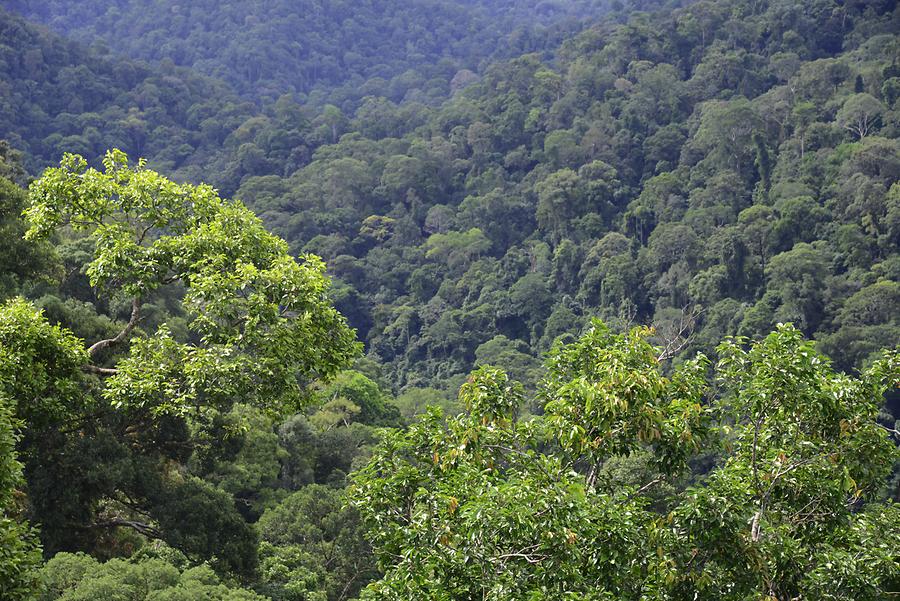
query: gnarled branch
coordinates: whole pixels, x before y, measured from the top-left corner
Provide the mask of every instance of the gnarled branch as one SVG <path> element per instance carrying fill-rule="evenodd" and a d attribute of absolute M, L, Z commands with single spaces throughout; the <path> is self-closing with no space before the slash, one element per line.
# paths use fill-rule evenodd
<path fill-rule="evenodd" d="M 163 535 L 157 528 L 149 524 L 132 520 L 116 518 L 95 523 L 88 526 L 91 528 L 104 528 L 127 527 L 132 529 L 152 539 L 163 540 Z"/>
<path fill-rule="evenodd" d="M 142 303 L 140 297 L 135 297 L 132 301 L 132 309 L 131 316 L 128 322 L 125 326 L 115 337 L 98 341 L 88 348 L 88 353 L 91 358 L 96 357 L 100 352 L 109 347 L 120 343 L 128 337 L 137 325 L 140 319 Z"/>
<path fill-rule="evenodd" d="M 88 373 L 96 374 L 102 376 L 110 376 L 118 374 L 118 370 L 114 368 L 105 368 L 96 366 L 94 365 L 89 364 L 82 366 L 82 370 Z"/>

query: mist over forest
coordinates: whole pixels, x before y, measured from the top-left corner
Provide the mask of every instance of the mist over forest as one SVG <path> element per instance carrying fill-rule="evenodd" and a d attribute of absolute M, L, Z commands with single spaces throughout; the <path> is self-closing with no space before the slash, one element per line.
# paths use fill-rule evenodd
<path fill-rule="evenodd" d="M 44 1 L 0 0 L 0 599 L 53 601 L 650 600 L 885 600 L 900 594 L 900 194 L 900 9 L 890 0 L 504 0 Z"/>

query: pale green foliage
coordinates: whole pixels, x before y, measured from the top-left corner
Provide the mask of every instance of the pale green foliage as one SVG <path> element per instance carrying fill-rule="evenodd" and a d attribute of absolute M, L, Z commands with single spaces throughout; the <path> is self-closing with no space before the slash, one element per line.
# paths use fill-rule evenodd
<path fill-rule="evenodd" d="M 746 98 L 738 97 L 730 101 L 709 100 L 700 107 L 700 122 L 692 143 L 697 149 L 709 154 L 709 159 L 730 165 L 739 172 L 748 165 L 752 134 L 762 128 L 762 121 L 756 110 Z"/>
<path fill-rule="evenodd" d="M 88 402 L 83 395 L 80 367 L 88 360 L 81 341 L 64 328 L 50 325 L 40 312 L 20 297 L 0 306 L 0 394 L 13 401 L 14 415 L 31 429 L 39 431 L 51 423 L 61 420 L 86 407 Z"/>
<path fill-rule="evenodd" d="M 396 412 L 377 383 L 358 371 L 347 370 L 340 373 L 330 382 L 317 391 L 317 395 L 327 408 L 329 402 L 344 399 L 343 403 L 332 405 L 338 415 L 347 415 L 345 422 L 354 421 L 368 424 L 391 425 L 381 423 L 396 418 Z"/>
<path fill-rule="evenodd" d="M 309 421 L 321 431 L 326 431 L 340 425 L 348 426 L 360 413 L 360 407 L 344 397 L 336 397 L 324 404 L 319 411 L 309 417 Z"/>
<path fill-rule="evenodd" d="M 455 399 L 447 398 L 446 392 L 432 388 L 409 388 L 395 398 L 393 403 L 400 411 L 401 416 L 408 419 L 425 412 L 428 406 L 439 406 L 445 414 L 457 414 L 459 406 Z"/>
<path fill-rule="evenodd" d="M 702 355 L 681 365 L 671 377 L 664 377 L 659 370 L 658 351 L 646 339 L 652 332 L 646 328 L 637 328 L 624 335 L 613 334 L 602 322 L 595 320 L 589 330 L 575 343 L 556 348 L 549 362 L 549 375 L 545 383 L 547 423 L 561 446 L 575 458 L 585 458 L 595 467 L 612 456 L 626 456 L 645 445 L 653 447 L 661 465 L 671 470 L 684 465 L 685 460 L 700 448 L 709 435 L 710 408 L 702 402 L 706 391 L 705 372 L 708 361 Z"/>
<path fill-rule="evenodd" d="M 733 450 L 723 465 L 712 473 L 706 485 L 688 491 L 672 517 L 674 590 L 699 591 L 704 598 L 746 599 L 748 594 L 763 594 L 778 598 L 881 599 L 886 591 L 895 589 L 900 573 L 896 560 L 900 550 L 895 537 L 867 537 L 872 519 L 885 525 L 885 531 L 898 530 L 900 516 L 893 505 L 874 502 L 898 452 L 875 419 L 884 393 L 900 384 L 897 354 L 888 354 L 857 380 L 836 372 L 791 325 L 782 327 L 747 351 L 741 341 L 729 340 L 719 347 L 718 377 L 724 393 L 722 405 L 728 422 L 734 422 Z M 831 570 L 847 570 L 855 558 L 871 557 L 868 574 L 844 580 Z"/>
<path fill-rule="evenodd" d="M 387 571 L 383 580 L 368 587 L 372 598 L 456 600 L 481 599 L 612 599 L 606 591 L 619 591 L 644 562 L 647 521 L 639 504 L 625 495 L 588 494 L 581 477 L 557 457 L 539 453 L 529 427 L 515 424 L 513 417 L 521 397 L 520 388 L 496 368 L 481 367 L 461 389 L 459 398 L 469 411 L 461 416 L 447 418 L 435 407 L 405 432 L 387 433 L 368 466 L 357 474 L 352 497 L 370 531 L 377 555 Z"/>
<path fill-rule="evenodd" d="M 22 239 L 26 227 L 20 216 L 27 196 L 24 190 L 5 178 L 13 175 L 10 170 L 22 169 L 17 164 L 7 165 L 3 159 L 8 147 L 4 141 L 0 140 L 0 300 L 12 295 L 28 280 L 39 279 L 49 281 L 56 270 L 52 249 L 49 244 L 36 244 Z"/>
<path fill-rule="evenodd" d="M 536 218 L 539 225 L 550 232 L 567 233 L 569 220 L 578 215 L 583 208 L 586 192 L 584 183 L 573 170 L 567 168 L 553 173 L 537 184 L 535 190 L 538 195 L 539 201 L 536 212 Z"/>
<path fill-rule="evenodd" d="M 879 100 L 867 93 L 858 93 L 847 98 L 836 116 L 837 123 L 861 139 L 867 136 L 886 109 Z"/>
<path fill-rule="evenodd" d="M 207 565 L 183 570 L 159 558 L 148 558 L 132 561 L 114 559 L 102 564 L 90 557 L 82 554 L 59 553 L 43 567 L 42 572 L 45 590 L 41 601 L 193 601 L 199 599 L 210 601 L 264 601 L 264 597 L 247 590 L 226 586 Z"/>
<path fill-rule="evenodd" d="M 297 406 L 305 397 L 305 387 L 312 379 L 333 377 L 359 351 L 352 332 L 327 298 L 329 285 L 321 259 L 305 254 L 297 261 L 288 255 L 286 242 L 264 230 L 260 220 L 241 204 L 223 201 L 209 185 L 177 184 L 144 167 L 143 161 L 132 168 L 123 152 L 113 150 L 104 158 L 104 173 L 88 167 L 83 157 L 66 154 L 59 168 L 49 169 L 30 188 L 30 205 L 26 212 L 30 225 L 27 237 L 45 237 L 64 224 L 86 232 L 94 242 L 94 257 L 87 270 L 92 285 L 109 294 L 123 294 L 133 298 L 132 327 L 139 316 L 140 303 L 160 288 L 178 282 L 184 287 L 184 303 L 197 344 L 180 343 L 164 328 L 132 345 L 130 356 L 120 362 L 103 395 L 115 406 L 129 405 L 178 414 L 203 406 L 222 406 L 237 398 L 275 409 Z"/>
<path fill-rule="evenodd" d="M 362 598 L 455 600 L 546 599 L 721 600 L 774 599 L 882 599 L 900 583 L 900 542 L 885 533 L 900 529 L 900 515 L 892 503 L 879 502 L 877 496 L 898 453 L 875 418 L 884 393 L 900 383 L 898 354 L 887 354 L 858 380 L 836 372 L 792 326 L 784 326 L 747 350 L 740 340 L 728 340 L 719 349 L 716 398 L 711 399 L 705 358 L 687 362 L 665 378 L 645 328 L 618 336 L 598 322 L 575 343 L 555 348 L 548 365 L 546 415 L 527 424 L 514 423 L 520 393 L 499 369 L 481 367 L 459 391 L 469 413 L 450 419 L 435 408 L 404 432 L 387 432 L 368 465 L 356 475 L 352 494 L 386 574 Z M 718 432 L 726 455 L 701 482 L 681 491 L 678 481 L 693 451 Z"/>
<path fill-rule="evenodd" d="M 446 233 L 435 233 L 429 237 L 424 246 L 426 257 L 430 259 L 437 259 L 446 262 L 451 269 L 460 268 L 490 248 L 490 242 L 480 228 L 472 228 L 464 232 L 451 231 Z"/>

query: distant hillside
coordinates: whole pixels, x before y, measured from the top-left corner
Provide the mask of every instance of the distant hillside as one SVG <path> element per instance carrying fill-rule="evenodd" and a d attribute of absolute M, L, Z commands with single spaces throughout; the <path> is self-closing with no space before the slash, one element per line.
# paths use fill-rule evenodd
<path fill-rule="evenodd" d="M 119 147 L 134 156 L 144 156 L 161 169 L 187 177 L 224 170 L 229 154 L 226 141 L 230 133 L 257 111 L 253 105 L 235 95 L 226 85 L 183 68 L 172 67 L 153 68 L 146 64 L 102 55 L 32 24 L 12 14 L 0 11 L 0 137 L 24 153 L 26 165 L 33 174 L 44 166 L 58 161 L 64 152 L 79 153 L 92 159 L 101 156 L 108 148 Z"/>
<path fill-rule="evenodd" d="M 337 279 L 336 298 L 396 390 L 418 386 L 453 390 L 474 363 L 505 363 L 517 377 L 534 383 L 540 357 L 560 335 L 572 335 L 596 314 L 613 324 L 656 323 L 660 340 L 676 340 L 672 352 L 709 351 L 726 334 L 762 335 L 780 321 L 792 321 L 847 369 L 863 364 L 873 350 L 900 336 L 896 307 L 900 299 L 900 163 L 898 101 L 900 91 L 899 13 L 892 2 L 843 3 L 737 2 L 721 0 L 650 12 L 627 12 L 636 5 L 617 7 L 606 19 L 553 48 L 484 66 L 480 76 L 451 82 L 456 66 L 435 77 L 430 64 L 401 76 L 413 84 L 386 93 L 377 77 L 356 92 L 361 101 L 310 109 L 288 95 L 258 108 L 239 100 L 227 85 L 163 63 L 158 68 L 104 57 L 12 18 L 4 19 L 3 107 L 0 135 L 28 153 L 32 168 L 71 150 L 93 157 L 112 145 L 143 156 L 172 177 L 210 181 L 229 195 L 236 192 L 294 247 L 323 255 Z M 415 94 L 421 81 L 434 83 L 433 94 Z"/>
<path fill-rule="evenodd" d="M 55 30 L 88 44 L 97 44 L 130 57 L 154 61 L 168 61 L 226 81 L 248 97 L 273 100 L 287 92 L 311 94 L 314 104 L 324 98 L 355 101 L 365 95 L 385 96 L 397 102 L 407 97 L 425 102 L 445 97 L 452 76 L 461 68 L 476 69 L 481 62 L 495 55 L 510 56 L 547 47 L 564 32 L 580 29 L 579 18 L 600 16 L 608 3 L 604 0 L 581 0 L 577 2 L 507 0 L 499 3 L 485 0 L 383 0 L 322 2 L 318 0 L 221 2 L 210 0 L 183 3 L 172 0 L 101 2 L 94 0 L 36 2 L 4 0 L 0 5 L 46 24 Z M 556 35 L 545 28 L 557 24 Z"/>
<path fill-rule="evenodd" d="M 311 163 L 289 177 L 247 177 L 238 193 L 296 247 L 322 254 L 339 280 L 340 307 L 360 330 L 372 358 L 387 363 L 394 386 L 455 388 L 474 363 L 504 364 L 519 378 L 533 381 L 539 358 L 558 336 L 577 332 L 594 314 L 620 326 L 630 322 L 656 323 L 660 343 L 674 340 L 672 352 L 710 351 L 725 334 L 761 336 L 780 322 L 792 321 L 847 369 L 864 363 L 874 349 L 895 343 L 900 335 L 897 307 L 900 302 L 900 106 L 900 14 L 893 3 L 819 3 L 708 1 L 677 10 L 633 14 L 626 24 L 604 23 L 565 42 L 552 63 L 532 54 L 490 66 L 483 79 L 437 109 L 370 103 L 348 123 L 338 143 L 318 148 Z"/>

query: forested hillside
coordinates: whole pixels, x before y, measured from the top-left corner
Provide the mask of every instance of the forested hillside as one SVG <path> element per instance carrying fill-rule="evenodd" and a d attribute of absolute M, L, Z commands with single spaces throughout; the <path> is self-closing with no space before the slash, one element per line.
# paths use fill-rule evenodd
<path fill-rule="evenodd" d="M 95 160 L 110 148 L 119 148 L 151 160 L 156 166 L 190 179 L 208 171 L 227 172 L 234 153 L 227 136 L 258 111 L 252 104 L 238 97 L 220 82 L 174 67 L 154 69 L 146 64 L 130 62 L 100 55 L 0 9 L 0 135 L 23 154 L 26 167 L 33 175 L 58 160 L 64 152 L 78 153 Z"/>
<path fill-rule="evenodd" d="M 125 56 L 152 61 L 168 61 L 226 81 L 248 97 L 273 101 L 286 92 L 308 94 L 313 105 L 327 100 L 345 110 L 365 96 L 385 97 L 394 101 L 413 100 L 428 103 L 444 98 L 453 75 L 462 69 L 476 70 L 480 64 L 495 56 L 508 56 L 544 49 L 547 38 L 559 40 L 561 32 L 579 28 L 579 17 L 600 15 L 607 3 L 603 0 L 560 2 L 460 0 L 416 0 L 400 3 L 389 0 L 358 2 L 283 1 L 203 2 L 176 3 L 169 0 L 150 2 L 36 2 L 5 0 L 0 4 L 83 42 L 95 44 Z"/>
<path fill-rule="evenodd" d="M 593 601 L 798 600 L 882 601 L 900 590 L 900 346 L 900 12 L 895 3 L 773 0 L 626 1 L 436 0 L 349 2 L 3 2 L 0 11 L 0 599 L 55 601 L 364 601 Z"/>
<path fill-rule="evenodd" d="M 525 20 L 527 3 L 490 4 L 491 10 L 450 2 L 425 2 L 411 6 L 392 3 L 296 6 L 290 3 L 194 3 L 184 6 L 163 2 L 150 10 L 145 3 L 33 3 L 1 2 L 0 7 L 0 82 L 5 90 L 0 107 L 0 134 L 23 153 L 28 170 L 33 174 L 58 160 L 63 152 L 76 152 L 94 160 L 113 147 L 147 158 L 152 165 L 182 180 L 209 181 L 230 194 L 247 175 L 289 174 L 307 163 L 318 145 L 336 142 L 358 110 L 363 120 L 379 107 L 401 101 L 412 114 L 426 104 L 439 104 L 453 92 L 479 79 L 476 70 L 493 55 L 512 55 L 526 50 L 545 52 L 556 47 L 564 33 L 584 26 L 575 16 L 602 10 L 586 2 L 555 10 L 550 2 L 540 8 L 546 26 Z M 39 18 L 81 42 L 72 42 L 22 19 L 17 13 Z"/>
<path fill-rule="evenodd" d="M 375 103 L 356 118 L 338 143 L 319 148 L 311 163 L 288 177 L 247 178 L 237 193 L 295 246 L 324 256 L 345 295 L 338 302 L 368 344 L 369 355 L 388 366 L 394 386 L 456 387 L 474 362 L 513 363 L 525 381 L 556 336 L 578 332 L 592 314 L 617 323 L 655 323 L 660 332 L 694 331 L 684 352 L 709 351 L 725 333 L 758 336 L 790 320 L 847 368 L 862 364 L 871 352 L 898 339 L 899 147 L 897 137 L 898 58 L 897 15 L 891 3 L 846 5 L 840 12 L 827 2 L 802 10 L 792 3 L 702 2 L 676 12 L 634 16 L 627 25 L 595 27 L 562 45 L 553 64 L 530 55 L 492 66 L 483 79 L 437 109 L 409 114 L 409 107 Z"/>

